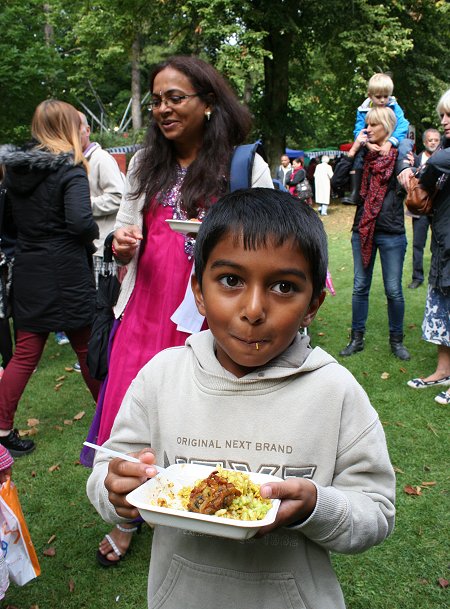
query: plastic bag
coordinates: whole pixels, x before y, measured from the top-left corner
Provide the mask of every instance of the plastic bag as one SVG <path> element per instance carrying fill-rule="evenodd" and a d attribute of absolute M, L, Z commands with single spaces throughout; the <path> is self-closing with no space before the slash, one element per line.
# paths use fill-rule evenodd
<path fill-rule="evenodd" d="M 38 576 L 41 572 L 38 560 L 22 511 L 16 487 L 11 480 L 7 480 L 1 487 L 0 494 L 1 528 L 0 532 L 1 548 L 8 567 L 10 579 L 19 585 L 23 585 Z"/>

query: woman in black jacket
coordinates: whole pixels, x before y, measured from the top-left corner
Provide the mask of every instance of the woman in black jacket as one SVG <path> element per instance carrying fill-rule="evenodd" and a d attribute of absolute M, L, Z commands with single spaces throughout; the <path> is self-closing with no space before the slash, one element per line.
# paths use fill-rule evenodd
<path fill-rule="evenodd" d="M 340 356 L 349 356 L 363 350 L 372 275 L 377 252 L 379 250 L 385 292 L 388 304 L 389 337 L 392 354 L 403 360 L 409 360 L 410 356 L 403 342 L 404 300 L 402 288 L 402 272 L 407 243 L 405 234 L 404 221 L 403 199 L 396 181 L 395 170 L 397 150 L 393 147 L 387 155 L 380 154 L 381 147 L 388 139 L 395 128 L 396 120 L 394 112 L 388 108 L 376 107 L 369 111 L 366 118 L 366 128 L 361 131 L 349 152 L 336 167 L 334 175 L 331 181 L 332 188 L 336 189 L 345 184 L 352 168 L 355 155 L 367 141 L 377 147 L 365 155 L 361 189 L 353 225 L 352 243 L 354 266 L 354 282 L 352 298 L 352 321 L 351 342 L 340 352 Z"/>
<path fill-rule="evenodd" d="M 95 401 L 98 393 L 99 383 L 90 377 L 86 364 L 87 345 L 95 308 L 95 287 L 92 271 L 92 242 L 99 234 L 92 215 L 86 162 L 82 154 L 80 135 L 80 118 L 74 106 L 55 100 L 46 100 L 37 107 L 32 123 L 33 144 L 20 149 L 12 146 L 0 147 L 0 163 L 5 166 L 6 210 L 11 212 L 13 227 L 16 233 L 15 256 L 12 281 L 12 310 L 17 335 L 15 352 L 5 371 L 0 386 L 0 442 L 16 457 L 33 451 L 34 443 L 30 440 L 22 440 L 13 426 L 15 413 L 21 396 L 31 375 L 38 364 L 49 333 L 58 330 L 65 331 L 78 358 L 84 379 Z"/>
<path fill-rule="evenodd" d="M 437 361 L 436 370 L 431 374 L 423 378 L 415 378 L 408 381 L 408 385 L 415 389 L 450 385 L 450 88 L 442 96 L 438 103 L 437 107 L 444 133 L 441 143 L 441 148 L 430 157 L 420 175 L 420 183 L 428 192 L 433 193 L 438 188 L 433 200 L 431 251 L 432 252 L 424 319 L 422 325 L 422 339 L 437 345 Z M 450 404 L 450 390 L 439 392 L 434 401 L 444 405 Z M 404 178 L 400 181 L 406 186 L 412 171 L 408 170 L 399 174 Z"/>

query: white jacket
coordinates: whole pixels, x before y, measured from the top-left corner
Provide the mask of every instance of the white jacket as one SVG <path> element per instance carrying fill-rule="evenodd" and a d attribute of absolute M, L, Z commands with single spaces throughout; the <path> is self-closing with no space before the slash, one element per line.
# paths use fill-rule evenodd
<path fill-rule="evenodd" d="M 125 183 L 124 177 L 115 159 L 97 143 L 87 151 L 86 158 L 89 163 L 89 175 L 88 175 L 90 190 L 92 210 L 94 218 L 99 228 L 100 234 L 99 238 L 93 242 L 97 248 L 95 256 L 103 256 L 103 247 L 104 241 L 108 234 L 113 231 L 117 213 L 118 212 L 124 189 Z"/>

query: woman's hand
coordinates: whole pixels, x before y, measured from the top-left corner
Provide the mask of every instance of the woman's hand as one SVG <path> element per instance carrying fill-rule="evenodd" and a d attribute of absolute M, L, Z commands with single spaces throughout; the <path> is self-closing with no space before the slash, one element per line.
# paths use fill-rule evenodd
<path fill-rule="evenodd" d="M 367 144 L 367 133 L 366 129 L 362 129 L 355 140 L 350 150 L 349 151 L 348 156 L 352 158 L 359 150 L 359 149 Z"/>
<path fill-rule="evenodd" d="M 154 453 L 149 447 L 136 454 L 131 454 L 139 459 L 141 463 L 134 463 L 118 458 L 111 460 L 108 467 L 108 473 L 105 479 L 105 486 L 108 491 L 108 496 L 110 501 L 114 506 L 118 515 L 129 519 L 133 519 L 139 516 L 139 511 L 128 503 L 125 498 L 127 494 L 151 478 L 157 475 L 157 470 L 152 466 L 155 461 L 155 457 Z"/>
<path fill-rule="evenodd" d="M 281 499 L 281 503 L 274 523 L 260 529 L 258 536 L 264 535 L 276 528 L 288 525 L 298 521 L 304 521 L 311 515 L 315 508 L 317 500 L 317 493 L 316 486 L 309 480 L 302 478 L 290 478 L 282 482 L 274 483 L 268 483 L 261 486 L 260 493 L 263 498 L 277 499 Z"/>
<path fill-rule="evenodd" d="M 120 228 L 115 231 L 112 246 L 113 244 L 113 252 L 119 261 L 127 263 L 132 259 L 139 245 L 139 243 L 143 238 L 141 229 L 135 225 L 132 225 Z"/>

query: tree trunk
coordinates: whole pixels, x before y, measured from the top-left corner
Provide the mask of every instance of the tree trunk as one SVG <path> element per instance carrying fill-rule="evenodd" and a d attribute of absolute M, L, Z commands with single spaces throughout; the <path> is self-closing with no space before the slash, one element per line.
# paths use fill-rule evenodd
<path fill-rule="evenodd" d="M 265 91 L 263 103 L 263 124 L 264 146 L 272 173 L 274 173 L 279 163 L 280 156 L 285 152 L 286 140 L 286 134 L 289 128 L 287 117 L 289 89 L 289 60 L 293 38 L 292 32 L 273 31 L 267 36 L 264 43 L 265 49 L 271 52 L 272 58 L 266 57 L 264 61 L 265 85 Z"/>
<path fill-rule="evenodd" d="M 54 39 L 54 30 L 52 25 L 48 21 L 48 16 L 51 11 L 51 6 L 47 3 L 43 3 L 43 10 L 45 14 L 46 18 L 46 22 L 44 26 L 44 36 L 46 45 L 49 46 L 53 43 Z"/>
<path fill-rule="evenodd" d="M 137 130 L 142 127 L 141 98 L 140 62 L 140 46 L 139 35 L 136 35 L 132 45 L 131 72 L 131 85 L 132 103 L 131 107 L 132 115 L 132 126 L 133 130 Z"/>

